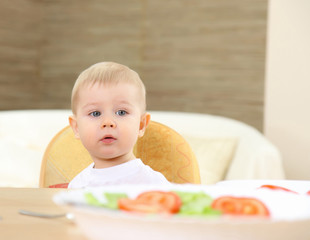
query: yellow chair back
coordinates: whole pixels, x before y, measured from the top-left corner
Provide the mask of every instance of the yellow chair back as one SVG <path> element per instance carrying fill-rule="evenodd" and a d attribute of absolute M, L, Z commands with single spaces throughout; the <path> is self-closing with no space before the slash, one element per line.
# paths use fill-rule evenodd
<path fill-rule="evenodd" d="M 200 177 L 198 164 L 194 154 L 186 140 L 174 130 L 162 124 L 151 121 L 143 137 L 139 138 L 134 148 L 134 153 L 136 157 L 141 159 L 145 164 L 157 171 L 161 172 L 170 182 L 177 183 L 189 183 L 200 184 Z M 49 187 L 52 185 L 68 183 L 80 172 L 90 164 L 92 160 L 89 154 L 82 144 L 80 140 L 76 139 L 70 126 L 67 126 L 58 133 L 51 141 L 47 147 L 42 161 L 40 177 L 40 187 Z"/>

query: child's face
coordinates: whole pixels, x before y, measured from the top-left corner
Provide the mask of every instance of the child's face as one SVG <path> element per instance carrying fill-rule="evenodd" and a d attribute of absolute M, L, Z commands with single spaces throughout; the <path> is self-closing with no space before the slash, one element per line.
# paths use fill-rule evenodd
<path fill-rule="evenodd" d="M 127 84 L 109 85 L 97 84 L 79 90 L 75 117 L 70 117 L 70 123 L 75 133 L 76 137 L 80 139 L 94 160 L 96 168 L 112 166 L 131 160 L 135 158 L 132 151 L 138 137 L 143 135 L 145 129 L 149 119 L 149 115 L 143 113 L 141 107 L 142 98 L 138 89 L 134 84 Z"/>

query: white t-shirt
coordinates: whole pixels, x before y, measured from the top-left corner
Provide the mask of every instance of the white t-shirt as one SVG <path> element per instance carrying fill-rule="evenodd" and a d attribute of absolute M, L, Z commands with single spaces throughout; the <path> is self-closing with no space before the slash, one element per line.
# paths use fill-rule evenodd
<path fill-rule="evenodd" d="M 129 184 L 171 184 L 160 172 L 155 171 L 150 167 L 146 165 L 139 159 L 135 159 L 125 163 L 111 167 L 107 168 L 98 169 L 94 168 L 94 163 L 91 164 L 81 172 L 69 183 L 68 188 L 79 188 L 92 187 L 112 185 Z"/>

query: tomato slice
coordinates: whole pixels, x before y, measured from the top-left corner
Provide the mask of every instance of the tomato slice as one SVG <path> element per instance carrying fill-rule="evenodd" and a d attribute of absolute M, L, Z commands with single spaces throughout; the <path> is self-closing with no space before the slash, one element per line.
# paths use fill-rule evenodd
<path fill-rule="evenodd" d="M 225 214 L 233 215 L 248 216 L 269 216 L 270 214 L 268 208 L 260 200 L 253 198 L 234 197 L 230 196 L 223 196 L 216 199 L 212 202 L 212 208 L 216 209 L 220 211 Z"/>
<path fill-rule="evenodd" d="M 273 190 L 280 190 L 293 193 L 298 194 L 297 192 L 291 190 L 280 186 L 272 185 L 263 185 L 258 188 L 265 188 Z"/>
<path fill-rule="evenodd" d="M 305 194 L 310 195 L 310 190 Z"/>
<path fill-rule="evenodd" d="M 123 198 L 118 201 L 118 205 L 121 210 L 137 212 L 144 213 L 166 213 L 170 214 L 177 213 L 182 205 L 180 197 L 174 192 L 154 191 L 150 191 L 139 194 L 136 199 Z"/>

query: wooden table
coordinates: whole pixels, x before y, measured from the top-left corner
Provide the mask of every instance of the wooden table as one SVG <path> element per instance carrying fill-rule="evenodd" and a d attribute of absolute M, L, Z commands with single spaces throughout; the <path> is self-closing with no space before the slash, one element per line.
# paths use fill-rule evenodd
<path fill-rule="evenodd" d="M 75 225 L 73 221 L 69 220 L 64 217 L 60 218 L 48 219 L 21 215 L 18 213 L 19 209 L 23 209 L 33 211 L 37 211 L 54 214 L 55 213 L 64 213 L 64 210 L 53 203 L 52 196 L 60 189 L 29 188 L 0 188 L 0 239 L 7 240 L 29 240 L 43 239 L 46 240 L 86 240 L 79 228 Z"/>

